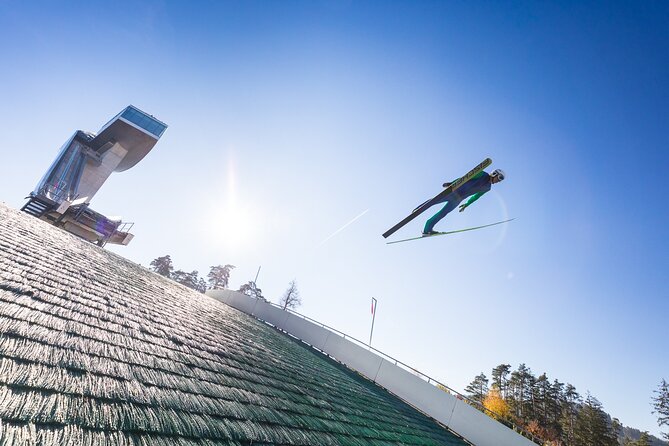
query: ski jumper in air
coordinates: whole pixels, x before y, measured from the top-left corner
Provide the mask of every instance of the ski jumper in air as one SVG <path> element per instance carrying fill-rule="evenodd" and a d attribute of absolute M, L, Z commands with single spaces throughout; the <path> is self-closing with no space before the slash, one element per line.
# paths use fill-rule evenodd
<path fill-rule="evenodd" d="M 505 176 L 504 172 L 500 169 L 496 169 L 492 174 L 482 171 L 466 182 L 456 190 L 435 202 L 434 204 L 446 203 L 447 204 L 426 222 L 422 234 L 425 236 L 438 234 L 433 229 L 436 224 L 459 205 L 459 212 L 463 211 L 487 192 L 491 190 L 492 185 L 504 180 Z M 460 205 L 460 203 L 469 196 L 469 198 L 466 203 Z M 447 187 L 452 183 L 446 183 L 442 186 Z"/>

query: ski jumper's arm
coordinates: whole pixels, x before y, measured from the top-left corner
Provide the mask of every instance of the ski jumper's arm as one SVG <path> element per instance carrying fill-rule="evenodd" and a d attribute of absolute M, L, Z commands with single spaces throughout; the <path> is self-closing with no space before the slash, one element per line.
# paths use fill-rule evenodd
<path fill-rule="evenodd" d="M 459 206 L 459 212 L 463 212 L 466 208 L 477 200 L 486 193 L 484 192 L 480 192 L 471 196 L 467 202 L 466 203 Z"/>
<path fill-rule="evenodd" d="M 487 192 L 488 191 L 483 191 L 476 193 L 469 197 L 468 201 L 464 204 L 459 206 L 459 212 L 461 212 L 470 205 L 472 204 Z M 483 176 L 485 172 L 480 172 L 480 173 L 473 177 L 472 181 L 479 178 Z"/>
<path fill-rule="evenodd" d="M 467 206 L 471 205 L 473 203 L 486 193 L 484 192 L 480 192 L 471 196 L 465 204 Z"/>

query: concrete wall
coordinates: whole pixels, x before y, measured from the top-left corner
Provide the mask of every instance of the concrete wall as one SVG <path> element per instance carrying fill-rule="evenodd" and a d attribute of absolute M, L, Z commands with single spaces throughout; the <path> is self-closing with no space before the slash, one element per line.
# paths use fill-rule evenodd
<path fill-rule="evenodd" d="M 93 197 L 121 162 L 128 152 L 120 144 L 116 143 L 113 147 L 104 154 L 101 163 L 98 165 L 94 160 L 88 160 L 82 175 L 77 191 L 80 197 L 88 197 L 87 202 L 90 202 Z"/>
<path fill-rule="evenodd" d="M 370 379 L 427 415 L 437 420 L 476 446 L 536 446 L 536 444 L 452 395 L 445 392 L 408 371 L 394 364 L 356 343 L 319 325 L 276 307 L 266 302 L 229 290 L 209 290 L 206 295 L 267 322 L 326 353 L 345 365 Z"/>

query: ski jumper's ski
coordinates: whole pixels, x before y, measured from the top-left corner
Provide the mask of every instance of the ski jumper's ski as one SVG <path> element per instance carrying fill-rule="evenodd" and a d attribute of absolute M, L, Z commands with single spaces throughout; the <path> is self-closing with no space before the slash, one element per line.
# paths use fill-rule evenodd
<path fill-rule="evenodd" d="M 494 223 L 475 227 L 463 229 L 444 232 L 438 232 L 434 234 L 416 237 L 400 240 L 386 242 L 386 244 L 390 244 L 408 241 L 421 239 L 433 237 L 435 236 L 451 234 L 469 231 L 488 227 L 505 223 L 506 223 L 511 221 L 515 219 L 510 219 L 501 221 Z"/>
<path fill-rule="evenodd" d="M 434 197 L 420 205 L 408 216 L 391 228 L 382 234 L 385 239 L 414 219 L 441 199 L 453 192 L 480 172 L 491 164 L 492 162 L 491 158 L 487 158 L 463 177 L 457 179 L 442 191 Z"/>

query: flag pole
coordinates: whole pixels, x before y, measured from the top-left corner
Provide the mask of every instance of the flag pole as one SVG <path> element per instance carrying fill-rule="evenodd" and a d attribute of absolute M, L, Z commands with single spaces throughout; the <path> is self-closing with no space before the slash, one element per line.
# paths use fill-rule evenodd
<path fill-rule="evenodd" d="M 369 345 L 371 347 L 372 338 L 374 326 L 375 317 L 376 313 L 377 299 L 376 299 L 372 297 L 372 308 L 371 308 L 373 319 L 372 317 L 372 322 L 370 334 Z"/>

